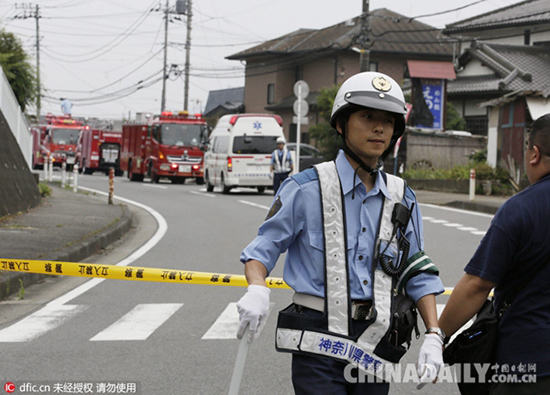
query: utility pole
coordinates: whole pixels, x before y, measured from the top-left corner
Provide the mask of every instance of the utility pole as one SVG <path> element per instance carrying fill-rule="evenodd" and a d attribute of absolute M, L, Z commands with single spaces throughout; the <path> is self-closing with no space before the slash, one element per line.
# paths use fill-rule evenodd
<path fill-rule="evenodd" d="M 36 96 L 37 122 L 40 122 L 41 106 L 41 93 L 40 70 L 40 42 L 39 25 L 40 13 L 38 4 L 35 5 L 34 14 L 32 11 L 32 4 L 22 4 L 21 5 L 15 4 L 15 8 L 29 9 L 30 11 L 27 16 L 26 10 L 22 15 L 18 15 L 13 18 L 16 19 L 20 19 L 35 18 L 36 22 L 36 67 L 37 73 L 36 80 L 37 84 L 36 89 L 37 89 Z"/>
<path fill-rule="evenodd" d="M 39 25 L 39 21 L 40 17 L 39 12 L 39 6 L 40 5 L 36 4 L 35 12 L 36 26 L 36 56 L 37 78 L 37 92 L 36 105 L 37 109 L 36 110 L 37 121 L 40 125 L 41 107 L 41 91 L 40 68 L 40 44 Z"/>
<path fill-rule="evenodd" d="M 165 21 L 164 50 L 163 73 L 162 95 L 161 100 L 161 113 L 165 111 L 166 97 L 166 81 L 168 77 L 167 72 L 167 49 L 168 33 L 169 11 L 169 4 L 168 0 L 166 0 L 165 15 Z"/>
<path fill-rule="evenodd" d="M 369 26 L 368 20 L 369 15 L 369 0 L 363 0 L 362 12 L 361 21 L 361 31 L 360 42 L 361 46 L 360 57 L 360 72 L 369 71 L 370 65 L 370 51 L 371 50 L 367 49 L 368 44 Z"/>
<path fill-rule="evenodd" d="M 188 111 L 188 106 L 189 84 L 190 60 L 191 38 L 191 33 L 192 11 L 192 0 L 188 0 L 187 13 L 187 26 L 186 49 L 186 53 L 185 68 L 184 72 L 185 76 L 184 85 L 184 111 Z"/>

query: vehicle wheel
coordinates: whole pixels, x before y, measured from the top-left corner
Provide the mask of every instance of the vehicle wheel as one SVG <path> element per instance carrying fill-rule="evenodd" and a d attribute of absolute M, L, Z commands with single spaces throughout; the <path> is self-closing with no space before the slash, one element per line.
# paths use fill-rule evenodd
<path fill-rule="evenodd" d="M 123 176 L 124 172 L 120 169 L 115 169 L 115 176 L 119 176 L 117 177 Z"/>
<path fill-rule="evenodd" d="M 223 173 L 222 172 L 221 178 L 221 182 L 223 189 L 223 194 L 229 194 L 231 187 L 226 185 L 225 184 Z"/>
<path fill-rule="evenodd" d="M 214 190 L 214 185 L 210 183 L 208 175 L 208 173 L 206 173 L 205 176 L 204 180 L 205 180 L 207 192 L 213 192 Z"/>
<path fill-rule="evenodd" d="M 200 177 L 196 177 L 198 178 L 195 178 L 195 181 L 197 185 L 204 185 L 205 181 L 204 182 L 204 178 Z"/>
<path fill-rule="evenodd" d="M 83 167 L 82 170 L 83 173 L 86 174 L 93 174 L 93 170 L 90 169 L 86 167 Z"/>
<path fill-rule="evenodd" d="M 159 178 L 154 171 L 152 164 L 150 163 L 148 167 L 148 175 L 150 179 L 150 182 L 153 183 L 158 184 L 159 182 Z"/>
<path fill-rule="evenodd" d="M 266 188 L 264 187 L 258 187 L 257 190 L 258 188 L 258 193 L 264 193 Z"/>
<path fill-rule="evenodd" d="M 131 162 L 129 162 L 128 172 L 128 176 L 131 182 L 132 181 L 136 181 L 140 182 L 143 181 L 144 175 L 142 174 L 135 174 L 132 169 L 131 164 Z"/>

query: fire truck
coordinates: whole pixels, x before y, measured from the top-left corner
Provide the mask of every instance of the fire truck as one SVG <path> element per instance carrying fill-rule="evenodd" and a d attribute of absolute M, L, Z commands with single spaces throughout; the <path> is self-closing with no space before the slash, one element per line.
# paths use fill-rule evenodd
<path fill-rule="evenodd" d="M 114 168 L 116 176 L 120 176 L 124 173 L 120 168 L 120 151 L 122 139 L 122 133 L 119 131 L 114 131 L 98 129 L 82 129 L 79 136 L 76 153 L 76 162 L 79 167 L 79 171 L 85 174 L 92 174 L 96 171 L 103 172 L 108 175 L 110 167 Z"/>
<path fill-rule="evenodd" d="M 71 116 L 55 116 L 49 113 L 46 117 L 46 123 L 32 128 L 33 140 L 33 168 L 38 169 L 43 168 L 45 161 L 51 154 L 54 167 L 61 167 L 64 162 L 71 167 L 75 162 L 75 155 L 77 143 L 80 131 L 87 128 L 82 122 L 71 118 Z"/>
<path fill-rule="evenodd" d="M 128 178 L 132 181 L 142 181 L 146 175 L 153 183 L 158 183 L 161 178 L 168 178 L 173 183 L 184 183 L 187 178 L 194 178 L 197 184 L 204 184 L 203 171 L 203 143 L 208 135 L 208 126 L 201 114 L 190 115 L 185 112 L 181 112 L 176 115 L 170 112 L 163 112 L 159 117 L 149 120 L 144 124 L 129 124 L 123 125 L 120 167 L 123 171 L 127 171 Z"/>

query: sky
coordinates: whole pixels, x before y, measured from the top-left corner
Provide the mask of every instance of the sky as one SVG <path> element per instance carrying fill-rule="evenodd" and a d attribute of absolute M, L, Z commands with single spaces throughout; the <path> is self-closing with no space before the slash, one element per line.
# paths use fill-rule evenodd
<path fill-rule="evenodd" d="M 137 112 L 160 113 L 163 86 L 162 79 L 164 56 L 164 16 L 167 0 L 41 0 L 30 3 L 0 0 L 0 27 L 14 34 L 20 39 L 32 65 L 37 66 L 37 31 L 36 4 L 40 15 L 38 20 L 40 43 L 39 59 L 42 91 L 41 113 L 61 114 L 61 97 L 66 97 L 73 102 L 72 114 L 76 117 L 95 117 L 105 119 L 133 118 Z M 203 112 L 210 91 L 244 86 L 244 64 L 225 57 L 302 28 L 319 29 L 339 23 L 360 15 L 362 11 L 362 0 L 192 0 L 191 43 L 188 111 L 192 113 Z M 452 2 L 427 0 L 370 0 L 370 10 L 385 8 L 439 28 L 451 23 L 520 2 L 520 0 L 456 0 Z M 186 54 L 187 16 L 175 14 L 176 0 L 168 0 L 168 7 L 175 12 L 170 14 L 166 55 L 168 68 L 175 65 L 166 82 L 166 110 L 179 111 L 184 108 L 184 69 Z M 26 112 L 34 114 L 37 109 L 31 105 Z"/>

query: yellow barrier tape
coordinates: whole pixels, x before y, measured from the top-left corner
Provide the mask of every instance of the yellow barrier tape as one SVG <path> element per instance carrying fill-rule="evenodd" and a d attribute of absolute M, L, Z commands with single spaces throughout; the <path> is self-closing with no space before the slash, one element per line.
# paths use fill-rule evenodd
<path fill-rule="evenodd" d="M 33 260 L 25 260 L 0 258 L 0 269 L 14 272 L 37 273 L 49 275 L 61 275 L 83 277 L 90 277 L 121 280 L 194 284 L 228 286 L 247 287 L 248 284 L 244 275 L 225 274 L 198 272 L 183 270 L 109 265 L 101 265 L 92 263 Z M 266 282 L 268 288 L 291 289 L 281 278 L 267 277 Z"/>
<path fill-rule="evenodd" d="M 0 269 L 5 271 L 35 273 L 50 275 L 61 275 L 81 277 L 100 278 L 130 281 L 159 282 L 192 284 L 226 286 L 247 287 L 248 284 L 244 275 L 226 274 L 199 272 L 183 270 L 139 267 L 128 266 L 102 265 L 92 263 L 34 260 L 27 260 L 0 258 Z M 291 289 L 282 278 L 274 277 L 268 277 L 265 282 L 269 288 L 282 289 Z M 445 289 L 442 295 L 451 295 L 453 289 Z"/>

